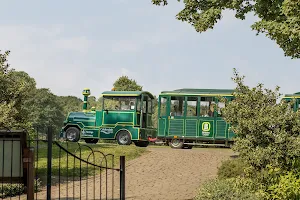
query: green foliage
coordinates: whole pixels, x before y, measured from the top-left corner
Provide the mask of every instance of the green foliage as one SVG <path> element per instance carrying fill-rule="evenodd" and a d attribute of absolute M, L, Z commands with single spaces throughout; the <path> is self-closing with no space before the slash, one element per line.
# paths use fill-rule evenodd
<path fill-rule="evenodd" d="M 82 101 L 75 97 L 58 97 L 45 88 L 37 89 L 35 80 L 25 72 L 21 71 L 16 71 L 10 68 L 9 64 L 6 62 L 9 55 L 9 50 L 2 55 L 0 51 L 0 111 L 0 129 L 7 128 L 24 128 L 30 132 L 32 126 L 39 127 L 53 126 L 56 131 L 61 127 L 67 111 L 76 110 Z"/>
<path fill-rule="evenodd" d="M 39 89 L 36 89 L 34 93 L 30 99 L 26 102 L 26 109 L 28 109 L 29 117 L 33 127 L 38 128 L 42 128 L 52 126 L 56 132 L 59 130 L 65 117 L 63 112 L 63 108 L 58 99 L 56 95 L 52 94 L 49 89 L 43 88 Z"/>
<path fill-rule="evenodd" d="M 231 159 L 229 160 L 223 161 L 221 166 L 218 169 L 218 178 L 223 179 L 230 178 L 234 178 L 239 176 L 243 176 L 245 172 L 244 171 L 247 167 L 247 165 L 240 159 Z"/>
<path fill-rule="evenodd" d="M 25 192 L 25 188 L 23 184 L 2 184 L 0 188 L 0 197 L 2 198 L 13 197 L 24 194 Z M 34 192 L 38 192 L 41 191 L 41 182 L 38 178 L 37 181 L 35 178 L 34 183 Z"/>
<path fill-rule="evenodd" d="M 300 38 L 300 1 L 290 0 L 265 1 L 259 0 L 255 0 L 251 1 L 247 0 L 231 0 L 227 1 L 217 0 L 204 0 L 200 1 L 196 0 L 183 0 L 184 8 L 176 16 L 177 19 L 189 23 L 194 27 L 196 31 L 201 33 L 214 28 L 215 24 L 222 18 L 222 12 L 227 9 L 236 11 L 235 17 L 238 19 L 244 20 L 247 13 L 253 13 L 261 19 L 255 23 L 250 27 L 258 33 L 265 33 L 270 39 L 275 41 L 283 50 L 286 56 L 290 56 L 292 58 L 300 58 L 300 44 L 299 46 Z M 152 0 L 152 3 L 156 5 L 168 5 L 168 0 Z"/>
<path fill-rule="evenodd" d="M 280 95 L 278 86 L 274 91 L 264 88 L 261 83 L 252 89 L 244 84 L 244 77 L 239 75 L 235 69 L 233 80 L 237 86 L 234 95 L 234 100 L 229 102 L 224 99 L 219 98 L 227 104 L 222 112 L 225 119 L 231 126 L 236 135 L 235 141 L 233 149 L 239 154 L 239 159 L 233 160 L 225 161 L 219 169 L 218 173 L 219 179 L 204 186 L 197 197 L 199 199 L 300 199 L 300 181 L 299 177 L 300 173 L 300 111 L 295 112 L 292 107 L 295 102 L 279 101 Z"/>
<path fill-rule="evenodd" d="M 280 96 L 278 87 L 273 91 L 268 89 L 264 89 L 262 83 L 252 89 L 245 85 L 243 82 L 244 77 L 239 76 L 238 72 L 235 71 L 235 76 L 233 79 L 237 86 L 235 94 L 235 100 L 228 103 L 223 110 L 225 120 L 231 124 L 233 130 L 236 134 L 234 149 L 238 152 L 242 160 L 254 169 L 254 171 L 259 171 L 263 169 L 268 165 L 279 168 L 283 170 L 299 169 L 300 151 L 300 112 L 295 112 L 290 108 L 291 104 L 285 101 L 278 103 L 276 103 Z"/>
<path fill-rule="evenodd" d="M 153 107 L 152 122 L 153 126 L 156 128 L 157 128 L 158 114 L 158 99 L 154 94 Z"/>
<path fill-rule="evenodd" d="M 197 195 L 194 199 L 197 200 L 251 200 L 257 200 L 259 199 L 257 194 L 255 194 L 256 188 L 255 184 L 249 179 L 239 178 L 233 179 L 235 178 L 229 178 L 231 179 L 211 180 L 209 181 L 202 186 Z"/>
<path fill-rule="evenodd" d="M 267 190 L 264 194 L 266 199 L 274 199 L 283 200 L 300 199 L 300 181 L 299 176 L 298 176 L 291 172 L 289 172 L 285 175 L 280 176 L 279 181 L 273 185 L 269 186 Z"/>
<path fill-rule="evenodd" d="M 19 127 L 27 128 L 30 126 L 28 118 L 28 113 L 25 112 L 24 108 L 24 104 L 28 98 L 29 99 L 36 84 L 33 78 L 29 77 L 27 73 L 23 72 L 18 72 L 13 69 L 9 69 L 9 65 L 7 62 L 7 58 L 9 55 L 9 50 L 2 55 L 0 51 L 0 83 L 1 81 L 0 90 L 0 114 L 1 112 L 0 121 L 0 127 L 12 128 Z"/>
<path fill-rule="evenodd" d="M 79 98 L 74 96 L 57 96 L 59 103 L 63 108 L 64 117 L 65 116 L 70 112 L 82 111 L 82 105 L 83 101 Z"/>
<path fill-rule="evenodd" d="M 147 151 L 147 149 L 143 148 L 136 147 L 135 145 L 130 145 L 126 146 L 111 144 L 93 144 L 81 145 L 81 151 L 78 149 L 79 147 L 77 143 L 67 143 L 63 142 L 59 144 L 75 155 L 82 158 L 82 159 L 102 166 L 106 166 L 105 162 L 107 161 L 107 167 L 114 167 L 119 166 L 119 160 L 118 158 L 122 155 L 126 156 L 126 160 L 128 161 L 138 157 Z M 97 167 L 96 170 L 93 165 L 83 166 L 83 164 L 79 159 L 74 159 L 69 155 L 68 157 L 65 152 L 60 150 L 60 149 L 57 145 L 53 144 L 52 173 L 53 177 L 59 176 L 59 172 L 61 177 L 74 176 L 79 178 L 81 173 L 82 178 L 86 177 L 86 176 L 100 173 L 100 171 Z M 38 154 L 39 155 L 38 166 L 36 173 L 42 182 L 41 184 L 44 185 L 46 184 L 47 166 L 47 143 L 39 143 Z M 104 159 L 102 154 L 98 153 L 101 152 L 106 155 L 111 154 Z M 37 143 L 35 142 L 30 146 L 37 148 Z M 92 148 L 95 154 L 91 154 L 91 149 Z M 114 161 L 112 158 L 110 155 L 114 155 Z"/>
<path fill-rule="evenodd" d="M 114 83 L 113 86 L 115 91 L 142 91 L 142 86 L 138 85 L 136 81 L 132 79 L 129 79 L 128 76 L 123 76 L 119 77 Z"/>

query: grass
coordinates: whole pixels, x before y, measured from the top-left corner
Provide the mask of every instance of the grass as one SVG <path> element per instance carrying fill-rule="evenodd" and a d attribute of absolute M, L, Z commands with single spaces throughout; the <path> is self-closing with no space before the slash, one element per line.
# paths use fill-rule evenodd
<path fill-rule="evenodd" d="M 114 168 L 119 168 L 120 156 L 125 156 L 126 161 L 131 160 L 139 156 L 147 151 L 146 148 L 136 147 L 135 145 L 123 146 L 115 144 L 107 144 L 100 143 L 96 144 L 74 143 L 66 143 L 62 142 L 58 143 L 73 154 L 82 159 L 89 162 L 99 166 Z M 81 178 L 85 178 L 88 176 L 92 176 L 100 173 L 104 170 L 82 161 L 67 153 L 56 145 L 54 143 L 52 146 L 52 177 L 54 183 L 59 181 L 63 183 L 66 179 L 71 180 L 78 180 L 81 176 Z M 35 162 L 36 174 L 38 178 L 42 181 L 42 185 L 46 184 L 47 171 L 47 143 L 43 142 L 33 144 L 32 142 L 31 146 L 35 147 Z"/>

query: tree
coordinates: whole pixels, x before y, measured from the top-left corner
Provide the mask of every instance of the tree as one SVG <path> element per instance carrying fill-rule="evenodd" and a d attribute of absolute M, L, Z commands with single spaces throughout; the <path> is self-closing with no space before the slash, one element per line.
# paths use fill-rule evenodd
<path fill-rule="evenodd" d="M 128 76 L 123 76 L 119 77 L 114 83 L 113 86 L 115 91 L 140 91 L 142 90 L 142 86 L 138 85 L 136 81 L 132 79 L 129 79 Z"/>
<path fill-rule="evenodd" d="M 2 55 L 0 51 L 0 114 L 1 112 L 0 119 L 0 127 L 13 128 L 20 127 L 27 128 L 30 126 L 29 123 L 28 112 L 25 111 L 25 103 L 27 99 L 29 99 L 32 93 L 36 86 L 35 80 L 28 75 L 28 73 L 15 71 L 14 69 L 10 69 L 10 67 L 7 62 L 7 58 L 11 52 L 7 51 Z"/>
<path fill-rule="evenodd" d="M 262 84 L 258 84 L 255 88 L 250 88 L 243 83 L 244 77 L 239 75 L 235 69 L 235 75 L 233 79 L 237 86 L 234 94 L 235 100 L 229 102 L 223 110 L 223 113 L 226 121 L 232 125 L 232 130 L 235 132 L 236 136 L 234 148 L 239 154 L 241 158 L 246 163 L 253 169 L 253 172 L 260 172 L 270 166 L 281 169 L 283 171 L 300 170 L 300 111 L 294 112 L 291 108 L 291 104 L 295 103 L 283 101 L 278 103 L 281 93 L 280 95 L 278 86 L 274 91 L 264 88 Z"/>
<path fill-rule="evenodd" d="M 34 93 L 30 99 L 26 102 L 26 109 L 30 110 L 29 118 L 32 123 L 32 126 L 35 128 L 44 129 L 50 126 L 52 126 L 56 132 L 62 127 L 64 118 L 65 120 L 65 116 L 63 112 L 63 107 L 60 103 L 56 95 L 52 94 L 47 88 L 42 88 L 40 89 L 36 89 Z"/>
<path fill-rule="evenodd" d="M 268 0 L 230 0 L 226 1 L 218 0 L 183 0 L 185 7 L 176 15 L 176 19 L 186 22 L 192 25 L 196 31 L 201 33 L 214 28 L 214 26 L 222 16 L 222 12 L 226 9 L 233 10 L 236 12 L 235 17 L 244 21 L 246 14 L 252 12 L 261 19 L 256 22 L 250 27 L 258 33 L 265 33 L 267 37 L 276 42 L 284 52 L 285 56 L 289 56 L 292 58 L 300 58 L 300 1 L 294 0 L 278 0 L 274 1 Z M 152 0 L 152 3 L 156 5 L 168 5 L 168 0 Z"/>
<path fill-rule="evenodd" d="M 62 106 L 64 115 L 65 116 L 70 112 L 82 111 L 82 105 L 83 101 L 79 98 L 74 96 L 58 96 L 57 98 L 59 102 L 60 105 Z"/>

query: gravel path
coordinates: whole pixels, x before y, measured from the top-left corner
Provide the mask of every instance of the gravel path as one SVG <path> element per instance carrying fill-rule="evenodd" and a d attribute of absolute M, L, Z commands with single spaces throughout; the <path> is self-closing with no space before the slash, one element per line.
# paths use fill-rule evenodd
<path fill-rule="evenodd" d="M 217 168 L 221 163 L 221 161 L 229 158 L 233 153 L 230 149 L 218 148 L 175 149 L 160 147 L 148 147 L 149 152 L 136 159 L 127 162 L 126 169 L 126 199 L 131 200 L 187 200 L 193 199 L 196 194 L 198 189 L 201 184 L 210 179 L 216 177 L 217 172 Z M 100 177 L 97 176 L 94 185 L 94 180 L 82 181 L 80 186 L 80 182 L 75 182 L 73 188 L 73 183 L 68 184 L 68 198 L 66 193 L 67 189 L 66 184 L 61 184 L 60 195 L 60 199 L 73 199 L 73 191 L 75 195 L 75 199 L 79 199 L 81 187 L 81 199 L 87 199 L 86 190 L 86 183 L 88 183 L 88 199 L 96 199 L 100 199 Z M 118 199 L 119 195 L 119 173 L 115 172 L 113 177 L 115 185 L 114 188 L 114 199 Z M 112 176 L 109 171 L 108 178 L 108 199 L 112 199 Z M 106 199 L 105 191 L 105 178 L 102 174 L 101 189 L 102 190 L 101 199 Z M 58 199 L 59 191 L 58 187 L 52 187 L 52 199 Z M 46 192 L 42 191 L 38 193 L 38 199 L 46 199 Z"/>

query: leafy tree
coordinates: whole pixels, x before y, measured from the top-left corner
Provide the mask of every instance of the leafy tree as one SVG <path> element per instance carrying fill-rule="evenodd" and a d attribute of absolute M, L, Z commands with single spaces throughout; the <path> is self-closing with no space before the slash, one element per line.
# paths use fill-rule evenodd
<path fill-rule="evenodd" d="M 59 102 L 60 105 L 62 106 L 64 115 L 66 116 L 69 112 L 74 112 L 83 110 L 82 109 L 82 105 L 83 101 L 79 98 L 74 96 L 58 96 L 57 98 Z"/>
<path fill-rule="evenodd" d="M 58 99 L 56 95 L 52 94 L 47 88 L 42 88 L 40 89 L 36 89 L 34 94 L 26 103 L 26 109 L 30 110 L 30 112 L 29 117 L 32 123 L 33 127 L 43 129 L 49 126 L 53 127 L 55 131 L 57 131 L 61 128 L 62 124 L 63 121 L 65 117 L 63 112 L 63 108 Z"/>
<path fill-rule="evenodd" d="M 29 99 L 36 84 L 34 79 L 28 76 L 28 74 L 24 72 L 18 72 L 10 68 L 7 62 L 7 58 L 11 52 L 7 51 L 2 55 L 0 51 L 0 114 L 1 112 L 0 119 L 0 127 L 5 127 L 10 128 L 21 127 L 26 128 L 30 126 L 29 122 L 28 113 L 25 112 L 24 108 L 24 104 L 28 98 Z"/>
<path fill-rule="evenodd" d="M 98 104 L 97 100 L 95 96 L 89 96 L 88 101 L 88 109 L 92 109 L 90 108 L 95 107 L 95 109 L 98 105 Z"/>
<path fill-rule="evenodd" d="M 246 14 L 252 12 L 261 19 L 256 22 L 250 27 L 258 33 L 264 33 L 272 40 L 273 40 L 283 49 L 285 56 L 289 56 L 292 58 L 300 58 L 300 5 L 300 1 L 294 0 L 278 0 L 274 1 L 268 0 L 230 0 L 226 1 L 218 0 L 183 0 L 185 7 L 176 15 L 177 19 L 189 23 L 194 27 L 196 31 L 201 33 L 214 28 L 214 26 L 222 16 L 222 12 L 226 9 L 234 10 L 236 12 L 235 17 L 244 20 Z M 168 1 L 166 0 L 152 0 L 152 3 L 156 5 L 167 5 Z"/>
<path fill-rule="evenodd" d="M 136 81 L 132 79 L 129 79 L 128 76 L 123 76 L 119 77 L 114 83 L 113 86 L 115 91 L 140 91 L 142 90 L 142 86 L 138 85 Z"/>
<path fill-rule="evenodd" d="M 153 126 L 156 128 L 157 128 L 158 114 L 158 99 L 154 94 L 153 107 L 152 122 Z"/>
<path fill-rule="evenodd" d="M 255 88 L 250 88 L 244 84 L 244 77 L 239 75 L 235 69 L 235 75 L 233 79 L 237 86 L 234 94 L 235 100 L 228 103 L 223 110 L 223 113 L 226 121 L 232 125 L 232 128 L 236 135 L 234 148 L 239 154 L 241 158 L 246 163 L 256 172 L 262 171 L 263 170 L 270 166 L 280 169 L 283 171 L 296 170 L 300 170 L 300 135 L 300 112 L 294 112 L 291 108 L 290 110 L 292 102 L 283 101 L 278 103 L 281 93 L 280 95 L 278 86 L 274 91 L 264 88 L 262 84 L 258 84 Z"/>

